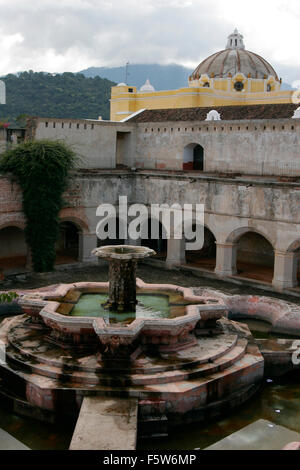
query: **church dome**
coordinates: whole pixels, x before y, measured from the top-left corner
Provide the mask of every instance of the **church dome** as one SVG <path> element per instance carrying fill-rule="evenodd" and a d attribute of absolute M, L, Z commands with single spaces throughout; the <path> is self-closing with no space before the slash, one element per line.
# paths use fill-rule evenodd
<path fill-rule="evenodd" d="M 278 82 L 279 80 L 276 72 L 274 69 L 267 61 L 257 54 L 246 50 L 243 40 L 243 36 L 236 29 L 228 38 L 226 49 L 212 55 L 206 59 L 196 68 L 191 77 L 191 80 L 199 79 L 202 75 L 206 74 L 210 77 L 219 78 L 226 78 L 241 73 L 250 78 L 265 79 L 272 75 Z"/>

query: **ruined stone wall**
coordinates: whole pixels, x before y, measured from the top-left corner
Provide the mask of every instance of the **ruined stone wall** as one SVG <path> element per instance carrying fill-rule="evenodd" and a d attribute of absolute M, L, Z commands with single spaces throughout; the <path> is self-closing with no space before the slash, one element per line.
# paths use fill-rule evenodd
<path fill-rule="evenodd" d="M 0 229 L 7 226 L 15 226 L 20 228 L 24 227 L 24 216 L 22 210 L 22 195 L 21 191 L 19 187 L 13 179 L 5 176 L 0 176 Z"/>
<path fill-rule="evenodd" d="M 292 248 L 297 249 L 300 245 L 300 186 L 295 183 L 280 183 L 275 180 L 266 182 L 257 178 L 239 179 L 231 179 L 202 176 L 170 175 L 149 172 L 144 174 L 132 173 L 119 174 L 107 171 L 95 173 L 89 172 L 78 174 L 73 179 L 65 196 L 66 204 L 60 215 L 62 220 L 74 222 L 84 235 L 94 234 L 94 238 L 90 243 L 93 247 L 96 243 L 95 230 L 99 219 L 96 215 L 96 210 L 99 204 L 106 203 L 117 205 L 119 196 L 128 196 L 128 203 L 159 204 L 188 203 L 205 204 L 205 225 L 215 236 L 217 244 L 236 243 L 243 234 L 253 231 L 265 237 L 275 250 L 288 251 Z M 6 177 L 0 177 L 0 229 L 6 226 L 16 226 L 22 228 L 25 222 L 22 210 L 22 197 L 18 186 Z M 257 255 L 260 248 L 256 245 L 252 251 Z"/>

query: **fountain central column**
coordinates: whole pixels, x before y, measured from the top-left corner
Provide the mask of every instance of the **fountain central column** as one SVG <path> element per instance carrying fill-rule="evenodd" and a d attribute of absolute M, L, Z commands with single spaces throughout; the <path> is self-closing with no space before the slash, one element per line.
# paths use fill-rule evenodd
<path fill-rule="evenodd" d="M 106 246 L 95 249 L 92 253 L 99 257 L 109 261 L 109 298 L 105 305 L 110 311 L 121 313 L 131 312 L 135 312 L 137 300 L 136 299 L 136 271 L 138 259 L 142 259 L 154 255 L 155 251 L 146 247 L 138 246 L 120 245 L 118 246 Z"/>
<path fill-rule="evenodd" d="M 109 299 L 106 306 L 112 311 L 123 312 L 135 312 L 136 306 L 136 272 L 137 260 L 123 260 L 109 259 Z"/>

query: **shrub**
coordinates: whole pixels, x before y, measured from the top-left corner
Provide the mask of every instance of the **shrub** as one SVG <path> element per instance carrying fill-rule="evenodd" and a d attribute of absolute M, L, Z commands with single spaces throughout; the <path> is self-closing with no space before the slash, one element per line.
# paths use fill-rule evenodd
<path fill-rule="evenodd" d="M 25 237 L 27 243 L 31 250 L 33 267 L 36 272 L 45 272 L 53 270 L 56 255 L 55 246 L 59 233 L 59 213 L 63 205 L 63 194 L 67 187 L 70 170 L 74 167 L 76 157 L 74 153 L 68 146 L 61 142 L 45 140 L 37 140 L 24 143 L 4 153 L 0 161 L 0 171 L 13 173 L 22 190 L 23 196 L 23 209 L 26 219 Z"/>

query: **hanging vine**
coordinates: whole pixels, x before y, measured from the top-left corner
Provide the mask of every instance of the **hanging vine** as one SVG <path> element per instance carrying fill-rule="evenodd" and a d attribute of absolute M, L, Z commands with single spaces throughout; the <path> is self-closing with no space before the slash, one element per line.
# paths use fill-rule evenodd
<path fill-rule="evenodd" d="M 73 151 L 63 143 L 54 141 L 38 140 L 25 143 L 4 153 L 0 161 L 0 171 L 13 174 L 22 190 L 23 196 L 23 209 L 26 219 L 25 237 L 31 252 L 33 267 L 36 272 L 45 272 L 53 270 L 56 255 L 55 247 L 59 234 L 59 213 L 63 206 L 63 194 L 67 187 L 70 170 L 74 167 L 76 157 Z"/>

